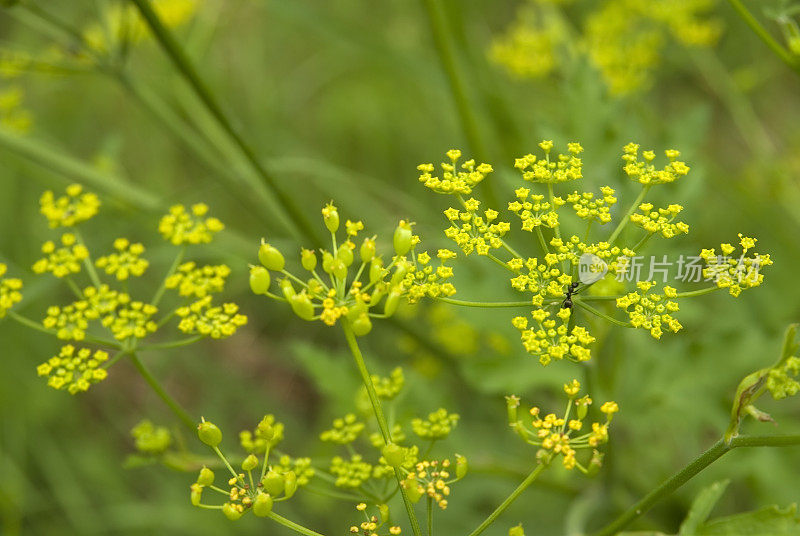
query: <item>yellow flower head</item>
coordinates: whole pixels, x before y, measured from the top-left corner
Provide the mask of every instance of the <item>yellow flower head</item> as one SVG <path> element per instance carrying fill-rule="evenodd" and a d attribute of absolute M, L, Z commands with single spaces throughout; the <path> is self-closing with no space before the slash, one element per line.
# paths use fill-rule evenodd
<path fill-rule="evenodd" d="M 189 212 L 184 205 L 175 205 L 171 207 L 168 214 L 162 217 L 159 223 L 158 230 L 163 237 L 175 245 L 210 243 L 216 233 L 224 229 L 224 225 L 215 217 L 206 217 L 208 210 L 207 205 L 199 203 L 192 206 Z"/>
<path fill-rule="evenodd" d="M 66 195 L 56 198 L 51 190 L 44 192 L 40 199 L 40 212 L 46 217 L 51 228 L 74 226 L 93 217 L 98 211 L 101 202 L 95 193 L 83 192 L 82 186 L 78 184 L 72 184 L 66 188 Z"/>

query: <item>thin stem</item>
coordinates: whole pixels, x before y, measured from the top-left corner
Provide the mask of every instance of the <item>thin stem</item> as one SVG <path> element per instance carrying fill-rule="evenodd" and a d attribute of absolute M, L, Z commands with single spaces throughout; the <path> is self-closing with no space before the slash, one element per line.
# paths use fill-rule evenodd
<path fill-rule="evenodd" d="M 438 0 L 422 0 L 430 23 L 432 35 L 437 54 L 447 77 L 451 92 L 464 133 L 471 150 L 478 162 L 485 162 L 487 158 L 486 146 L 483 139 L 473 107 L 469 101 L 466 90 L 466 85 L 458 66 L 446 15 L 443 11 L 442 3 Z M 489 206 L 498 206 L 497 199 L 490 182 L 484 181 L 483 186 Z"/>
<path fill-rule="evenodd" d="M 764 446 L 779 447 L 800 445 L 800 435 L 791 435 L 787 436 L 743 436 L 732 438 L 730 445 L 726 445 L 725 440 L 721 439 L 677 473 L 653 490 L 609 524 L 592 536 L 611 536 L 616 534 L 646 512 L 657 502 L 671 494 L 696 475 L 732 449 L 742 447 L 757 447 Z"/>
<path fill-rule="evenodd" d="M 56 330 L 45 328 L 44 326 L 37 322 L 19 314 L 12 310 L 7 312 L 8 317 L 25 326 L 55 337 L 57 334 Z M 121 349 L 121 345 L 117 342 L 94 337 L 88 335 L 83 338 L 84 341 L 106 346 L 117 349 Z"/>
<path fill-rule="evenodd" d="M 218 447 L 219 446 L 212 446 L 211 448 L 220 459 L 227 468 L 233 477 L 239 480 L 239 477 L 237 473 L 230 464 L 227 459 Z"/>
<path fill-rule="evenodd" d="M 652 185 L 645 185 L 637 197 L 631 205 L 607 241 L 608 243 L 612 245 L 629 221 L 631 216 L 642 202 L 649 191 Z"/>
<path fill-rule="evenodd" d="M 427 528 L 428 536 L 432 536 L 433 512 L 432 504 L 433 500 L 432 496 L 427 496 Z"/>
<path fill-rule="evenodd" d="M 788 66 L 797 73 L 800 74 L 800 65 L 786 48 L 776 41 L 740 0 L 729 0 L 730 4 L 740 17 L 762 41 L 774 53 Z"/>
<path fill-rule="evenodd" d="M 537 464 L 534 469 L 512 493 L 474 530 L 468 536 L 477 536 L 485 530 L 527 489 L 547 466 L 547 462 Z"/>
<path fill-rule="evenodd" d="M 541 229 L 541 226 L 535 226 L 535 233 L 542 249 L 542 254 L 545 255 L 549 254 L 549 250 L 548 246 Z"/>
<path fill-rule="evenodd" d="M 255 153 L 235 129 L 227 118 L 208 87 L 198 74 L 186 53 L 171 33 L 163 24 L 159 17 L 150 4 L 150 0 L 130 0 L 137 8 L 163 50 L 213 117 L 235 144 L 277 200 L 281 209 L 285 211 L 303 236 L 319 248 L 321 244 L 315 232 L 304 215 L 291 198 L 280 190 L 274 180 L 261 163 Z"/>
<path fill-rule="evenodd" d="M 531 300 L 523 301 L 499 302 L 485 302 L 461 300 L 444 297 L 437 297 L 436 299 L 445 303 L 455 305 L 468 307 L 489 308 L 501 308 L 524 307 L 531 307 Z"/>
<path fill-rule="evenodd" d="M 274 512 L 270 512 L 268 516 L 269 518 L 290 529 L 300 534 L 307 536 L 323 536 L 322 534 L 303 526 L 296 523 L 288 519 L 281 516 Z"/>
<path fill-rule="evenodd" d="M 101 286 L 101 282 L 93 264 L 91 257 L 87 255 L 87 256 L 83 261 L 85 267 L 94 286 L 99 288 Z M 80 232 L 77 228 L 73 228 L 72 231 L 78 243 L 86 248 L 86 244 Z"/>
<path fill-rule="evenodd" d="M 137 349 L 142 352 L 156 350 L 176 348 L 189 345 L 199 341 L 206 337 L 205 335 L 199 334 L 194 336 L 178 340 L 170 341 L 162 343 L 158 343 L 142 346 Z"/>
<path fill-rule="evenodd" d="M 175 272 L 183 260 L 186 252 L 186 246 L 184 245 L 180 247 L 180 248 L 168 271 L 150 302 L 151 305 L 157 306 L 163 296 L 166 289 L 166 282 Z"/>
<path fill-rule="evenodd" d="M 363 357 L 350 324 L 349 320 L 345 319 L 342 323 L 344 334 L 351 351 L 372 405 L 375 416 L 385 444 L 388 445 L 391 441 L 390 431 L 384 416 L 379 400 Z M 422 536 L 421 530 L 414 509 L 413 505 L 410 501 L 405 490 L 402 485 L 402 478 L 397 468 L 394 471 L 412 529 L 415 536 Z"/>
<path fill-rule="evenodd" d="M 196 428 L 196 423 L 182 407 L 164 389 L 160 383 L 145 366 L 134 352 L 129 353 L 132 362 L 141 376 L 142 376 L 152 389 L 173 412 L 185 426 L 194 432 Z"/>
<path fill-rule="evenodd" d="M 633 327 L 630 322 L 621 321 L 610 316 L 592 307 L 585 303 L 580 299 L 575 298 L 572 302 L 588 312 L 619 326 L 629 328 Z"/>

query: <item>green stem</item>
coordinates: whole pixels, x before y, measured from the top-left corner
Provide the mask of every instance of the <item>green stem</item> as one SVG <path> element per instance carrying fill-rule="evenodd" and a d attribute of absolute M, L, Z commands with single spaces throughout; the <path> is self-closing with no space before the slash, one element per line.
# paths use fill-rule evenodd
<path fill-rule="evenodd" d="M 487 156 L 486 146 L 482 137 L 477 118 L 469 101 L 466 90 L 466 84 L 459 69 L 452 41 L 451 33 L 441 0 L 422 0 L 430 23 L 432 35 L 437 54 L 447 77 L 451 92 L 462 127 L 471 151 L 478 162 L 486 162 Z M 488 204 L 494 207 L 498 206 L 497 198 L 492 187 L 491 182 L 485 181 L 483 185 Z"/>
<path fill-rule="evenodd" d="M 484 302 L 461 300 L 444 297 L 437 297 L 436 299 L 445 303 L 455 305 L 468 307 L 491 308 L 529 307 L 532 305 L 530 300 L 524 301 L 500 302 Z"/>
<path fill-rule="evenodd" d="M 608 243 L 612 245 L 629 221 L 631 216 L 642 202 L 645 196 L 653 185 L 645 185 L 637 197 L 631 205 L 607 241 Z"/>
<path fill-rule="evenodd" d="M 167 273 L 163 279 L 159 287 L 153 297 L 150 303 L 152 305 L 157 306 L 163 296 L 166 289 L 166 282 L 175 272 L 183 260 L 186 252 L 186 246 L 184 245 L 180 247 L 180 248 Z"/>
<path fill-rule="evenodd" d="M 139 373 L 153 390 L 173 412 L 186 427 L 193 432 L 196 430 L 196 421 L 190 417 L 188 413 L 167 393 L 160 383 L 145 366 L 133 351 L 129 355 L 132 362 Z"/>
<path fill-rule="evenodd" d="M 83 261 L 85 267 L 94 286 L 98 289 L 101 285 L 101 282 L 92 261 L 91 256 L 87 256 Z M 76 228 L 73 228 L 72 231 L 75 236 L 78 243 L 88 249 L 80 231 Z"/>
<path fill-rule="evenodd" d="M 267 516 L 274 521 L 300 534 L 307 536 L 323 536 L 322 534 L 305 527 L 294 522 L 288 519 L 281 516 L 274 512 L 269 512 L 271 513 Z"/>
<path fill-rule="evenodd" d="M 732 449 L 742 447 L 757 447 L 764 446 L 779 447 L 800 445 L 800 435 L 793 435 L 789 436 L 742 436 L 733 438 L 728 446 L 723 439 L 721 439 L 677 473 L 649 493 L 612 522 L 592 536 L 611 536 L 618 533 L 636 519 L 645 513 L 657 502 L 671 494 L 696 475 Z"/>
<path fill-rule="evenodd" d="M 161 343 L 157 343 L 140 347 L 138 350 L 142 352 L 156 350 L 161 350 L 181 347 L 189 345 L 199 341 L 206 337 L 205 335 L 200 334 L 193 336 L 178 340 Z"/>
<path fill-rule="evenodd" d="M 489 527 L 536 479 L 543 470 L 547 467 L 547 462 L 539 463 L 534 469 L 512 493 L 474 530 L 468 536 L 477 536 Z"/>
<path fill-rule="evenodd" d="M 631 328 L 632 326 L 630 322 L 626 322 L 618 320 L 610 316 L 605 314 L 598 310 L 590 306 L 579 299 L 576 298 L 572 300 L 574 304 L 577 305 L 592 314 L 593 314 L 610 322 L 613 324 L 623 327 Z"/>
<path fill-rule="evenodd" d="M 47 334 L 55 337 L 57 334 L 55 330 L 49 329 L 37 322 L 19 314 L 13 311 L 7 311 L 8 317 L 25 326 Z M 117 349 L 122 349 L 121 345 L 117 342 L 94 337 L 88 335 L 84 337 L 84 341 L 106 346 Z"/>
<path fill-rule="evenodd" d="M 432 496 L 427 496 L 427 528 L 428 536 L 432 536 L 433 512 L 432 504 L 433 500 Z"/>
<path fill-rule="evenodd" d="M 342 325 L 346 339 L 368 394 L 385 445 L 391 444 L 391 438 L 390 431 L 383 413 L 382 408 L 363 357 L 348 319 L 344 319 Z M 405 490 L 402 485 L 402 476 L 395 467 L 394 473 L 400 489 L 403 500 L 412 529 L 415 536 L 422 536 L 421 530 L 414 509 L 413 505 L 410 501 Z"/>
<path fill-rule="evenodd" d="M 213 117 L 235 144 L 277 200 L 283 211 L 287 213 L 303 236 L 318 247 L 322 244 L 305 216 L 295 204 L 293 200 L 279 189 L 273 178 L 267 171 L 251 148 L 234 128 L 227 118 L 208 87 L 198 74 L 186 53 L 171 33 L 164 25 L 152 7 L 149 0 L 130 0 L 137 8 L 163 50 Z"/>
<path fill-rule="evenodd" d="M 739 16 L 764 43 L 774 53 L 788 66 L 797 73 L 800 74 L 800 65 L 791 54 L 791 53 L 773 38 L 769 33 L 740 0 L 728 0 L 730 4 Z"/>

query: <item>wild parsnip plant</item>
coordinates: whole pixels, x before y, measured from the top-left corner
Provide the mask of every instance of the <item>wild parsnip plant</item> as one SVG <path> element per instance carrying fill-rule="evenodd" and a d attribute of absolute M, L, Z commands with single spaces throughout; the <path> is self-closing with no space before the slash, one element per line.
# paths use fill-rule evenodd
<path fill-rule="evenodd" d="M 442 93 L 451 98 L 468 150 L 448 150 L 443 163 L 409 164 L 442 147 L 438 123 L 435 139 L 423 135 L 429 126 L 393 118 L 391 151 L 362 151 L 357 136 L 341 160 L 371 158 L 438 196 L 402 191 L 393 178 L 374 183 L 321 158 L 302 168 L 302 182 L 288 186 L 282 165 L 252 146 L 227 109 L 249 111 L 246 102 L 219 101 L 193 61 L 204 56 L 218 22 L 247 26 L 231 3 L 195 0 L 99 0 L 84 11 L 30 0 L 0 2 L 21 25 L 44 40 L 0 46 L 0 145 L 70 180 L 65 190 L 45 190 L 39 209 L 51 231 L 29 263 L 23 247 L 0 262 L 0 318 L 48 335 L 52 350 L 24 366 L 26 376 L 50 396 L 100 403 L 128 361 L 183 428 L 133 406 L 122 428 L 132 450 L 124 480 L 107 468 L 118 462 L 94 455 L 91 470 L 137 489 L 145 481 L 143 503 L 160 520 L 180 516 L 178 532 L 210 531 L 359 535 L 550 534 L 543 517 L 563 519 L 564 533 L 617 535 L 729 451 L 744 447 L 800 446 L 800 435 L 743 435 L 746 419 L 774 423 L 765 393 L 780 401 L 800 392 L 797 323 L 788 328 L 775 360 L 763 343 L 750 350 L 745 377 L 730 387 L 730 418 L 708 419 L 680 444 L 720 438 L 665 482 L 649 481 L 666 468 L 655 453 L 658 439 L 646 437 L 632 423 L 654 420 L 653 428 L 690 418 L 675 410 L 653 417 L 667 396 L 687 397 L 690 380 L 632 376 L 653 354 L 701 386 L 730 365 L 701 368 L 711 347 L 732 336 L 724 331 L 757 332 L 756 322 L 737 326 L 721 317 L 746 318 L 751 297 L 766 294 L 766 302 L 783 292 L 748 292 L 780 277 L 792 262 L 753 217 L 746 233 L 705 224 L 691 185 L 723 152 L 696 163 L 700 153 L 692 116 L 658 103 L 650 108 L 646 89 L 657 89 L 675 64 L 686 77 L 690 71 L 674 52 L 682 48 L 750 146 L 764 151 L 754 166 L 759 177 L 785 162 L 743 95 L 748 87 L 747 69 L 729 73 L 714 55 L 725 45 L 733 13 L 754 32 L 783 63 L 800 73 L 800 35 L 795 2 L 778 0 L 756 18 L 743 1 L 523 0 L 515 21 L 484 32 L 486 40 L 452 31 L 465 28 L 472 6 L 423 0 L 433 46 L 443 69 Z M 100 75 L 185 149 L 174 170 L 154 160 L 152 183 L 178 173 L 188 193 L 206 200 L 219 193 L 214 212 L 203 202 L 169 205 L 165 192 L 181 182 L 155 186 L 127 179 L 112 139 L 90 163 L 47 141 L 49 123 L 30 111 L 26 88 L 34 73 L 66 81 L 67 75 Z M 36 487 L 39 481 L 72 467 L 48 443 L 33 452 L 46 460 L 33 468 L 0 452 L 0 512 L 13 511 L 5 498 L 36 490 L 36 507 L 25 522 L 45 511 L 48 502 L 59 501 L 59 516 L 91 512 L 84 533 L 125 531 L 81 501 L 80 479 L 68 477 L 53 499 Z M 698 494 L 683 520 L 678 534 L 796 534 L 800 521 L 793 510 L 772 508 L 708 520 L 728 481 L 717 481 Z M 306 17 L 314 11 L 304 1 L 247 8 L 268 9 L 292 21 L 314 21 L 299 34 L 348 44 L 357 36 L 371 47 L 404 58 L 417 44 L 415 29 L 401 14 L 380 25 L 387 35 L 373 41 L 345 20 Z M 492 61 L 518 77 L 547 81 L 533 87 L 543 124 L 527 136 L 523 105 L 506 106 L 505 81 L 460 62 L 471 55 Z M 181 388 L 197 391 L 188 410 L 145 363 L 150 355 L 192 357 L 196 374 L 208 376 L 201 390 L 195 382 Z M 113 202 L 154 215 L 150 229 L 132 227 L 129 234 L 108 236 L 103 204 Z M 136 56 L 162 52 L 177 79 L 160 88 L 142 75 Z M 153 499 L 143 467 L 174 469 L 161 487 L 185 496 L 182 504 Z M 285 86 L 306 71 L 330 75 L 331 55 L 304 64 L 292 56 Z M 544 95 L 556 79 L 570 126 L 555 127 Z M 677 141 L 629 115 L 657 114 L 664 126 L 676 125 Z M 746 209 L 765 191 L 779 191 L 775 206 L 797 208 L 778 185 L 746 193 Z M 750 311 L 768 332 L 785 302 Z M 293 104 L 299 122 L 305 108 L 318 114 L 308 95 L 275 93 Z M 590 160 L 581 144 L 546 141 L 514 160 L 518 148 L 538 140 L 585 138 Z M 358 128 L 372 134 L 386 119 L 372 111 L 358 118 Z M 647 139 L 650 144 L 682 147 L 687 162 L 678 150 L 645 150 L 620 136 Z M 431 208 L 442 206 L 445 232 L 430 236 Z M 413 86 L 438 89 L 427 68 L 414 72 Z M 0 421 L 1 447 L 25 435 Z M 365 225 L 385 230 L 389 211 L 403 218 L 383 237 Z M 6 495 L 5 480 L 23 474 L 26 485 Z M 683 245 L 699 234 L 715 246 L 695 249 Z M 250 294 L 231 297 L 248 270 Z M 322 78 L 302 86 L 309 95 L 330 82 Z M 203 263 L 221 252 L 244 261 Z M 421 142 L 402 146 L 404 124 Z M 293 135 L 266 140 L 283 152 Z M 757 476 L 767 485 L 781 477 L 764 469 Z M 716 299 L 727 300 L 724 316 L 713 316 Z M 174 360 L 179 377 L 188 376 L 189 363 Z M 162 262 L 153 249 L 171 250 L 173 261 Z M 621 159 L 609 158 L 606 144 L 621 148 Z M 31 172 L 14 160 L 8 174 Z M 236 45 L 237 60 L 256 52 Z M 19 528 L 0 517 L 0 532 Z M 384 50 L 397 34 L 404 45 Z M 124 418 L 109 411 L 117 429 Z M 350 354 L 343 362 L 335 341 Z"/>

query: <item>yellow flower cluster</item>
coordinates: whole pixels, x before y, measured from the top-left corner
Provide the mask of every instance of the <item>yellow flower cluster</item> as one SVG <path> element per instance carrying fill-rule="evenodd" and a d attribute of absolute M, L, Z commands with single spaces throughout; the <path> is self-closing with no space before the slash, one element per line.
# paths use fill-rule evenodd
<path fill-rule="evenodd" d="M 224 229 L 224 225 L 216 217 L 206 217 L 209 207 L 203 203 L 193 204 L 189 212 L 184 205 L 175 205 L 170 208 L 169 213 L 161 218 L 158 227 L 160 234 L 168 241 L 175 245 L 210 243 L 216 233 Z"/>
<path fill-rule="evenodd" d="M 150 263 L 145 259 L 139 257 L 145 250 L 144 246 L 140 243 L 131 243 L 127 238 L 119 238 L 114 241 L 113 246 L 116 252 L 109 255 L 101 257 L 96 260 L 95 265 L 110 275 L 114 275 L 118 280 L 123 281 L 127 279 L 131 276 L 138 277 L 142 276 Z"/>
<path fill-rule="evenodd" d="M 187 262 L 178 267 L 177 272 L 167 279 L 165 284 L 166 288 L 173 289 L 177 288 L 180 296 L 194 296 L 198 298 L 203 298 L 211 294 L 223 291 L 227 278 L 231 271 L 227 265 L 218 265 L 214 266 L 208 265 L 200 267 L 194 262 Z"/>
<path fill-rule="evenodd" d="M 267 414 L 261 421 L 254 431 L 245 430 L 240 432 L 239 437 L 241 446 L 246 452 L 254 454 L 262 454 L 266 452 L 267 445 L 272 448 L 283 440 L 284 436 L 284 424 L 277 421 L 273 414 Z M 269 437 L 264 433 L 265 429 L 269 431 Z"/>
<path fill-rule="evenodd" d="M 51 190 L 44 192 L 40 199 L 40 212 L 47 218 L 50 228 L 65 227 L 70 227 L 87 220 L 97 214 L 100 205 L 100 201 L 96 194 L 88 192 L 84 193 L 81 184 L 72 184 L 66 188 L 66 195 L 56 198 Z"/>
<path fill-rule="evenodd" d="M 515 190 L 516 200 L 508 203 L 508 210 L 516 214 L 521 220 L 523 230 L 531 232 L 540 226 L 554 228 L 559 225 L 559 219 L 556 210 L 564 204 L 564 200 L 560 197 L 555 196 L 551 202 L 545 200 L 545 196 L 540 194 L 531 194 L 529 188 L 519 188 Z"/>
<path fill-rule="evenodd" d="M 550 153 L 554 145 L 551 140 L 545 140 L 539 143 L 539 147 L 545 152 L 545 159 L 537 159 L 536 155 L 530 154 L 516 159 L 514 167 L 522 172 L 523 179 L 530 182 L 551 184 L 572 181 L 582 177 L 582 161 L 577 155 L 584 151 L 579 143 L 568 143 L 568 154 L 559 154 L 555 160 L 551 160 Z"/>
<path fill-rule="evenodd" d="M 79 341 L 85 339 L 85 332 L 89 325 L 89 321 L 98 318 L 98 313 L 92 309 L 86 300 L 80 300 L 64 307 L 54 306 L 48 307 L 45 318 L 42 323 L 45 328 L 56 330 L 56 335 L 59 339 L 66 340 L 74 340 Z"/>
<path fill-rule="evenodd" d="M 791 355 L 781 366 L 770 368 L 765 385 L 770 392 L 774 399 L 779 400 L 797 394 L 800 390 L 800 383 L 795 378 L 800 372 L 800 358 Z"/>
<path fill-rule="evenodd" d="M 358 250 L 354 240 L 364 224 L 348 220 L 346 225 L 347 239 L 341 243 L 337 243 L 336 232 L 339 227 L 338 209 L 331 203 L 322 209 L 323 220 L 332 237 L 333 252 L 322 249 L 318 252 L 301 249 L 300 260 L 303 268 L 312 276 L 305 280 L 285 271 L 285 257 L 278 249 L 262 240 L 258 255 L 262 266 L 251 266 L 250 284 L 252 292 L 286 302 L 300 318 L 311 321 L 320 320 L 331 327 L 344 318 L 357 336 L 363 336 L 371 330 L 373 317 L 388 317 L 394 314 L 403 296 L 412 304 L 426 296 L 450 296 L 455 293 L 455 287 L 447 281 L 452 275 L 452 269 L 444 264 L 456 255 L 448 250 L 438 250 L 440 265 L 434 268 L 431 263 L 431 256 L 426 252 L 416 253 L 419 237 L 413 234 L 411 223 L 401 220 L 394 232 L 393 241 L 395 253 L 387 267 L 377 253 L 375 237 L 365 238 Z M 287 277 L 279 280 L 280 296 L 269 291 L 272 281 L 271 271 L 281 273 Z M 320 256 L 322 273 L 328 274 L 324 280 L 317 271 Z M 384 311 L 379 314 L 371 311 L 382 303 Z M 357 267 L 354 277 L 349 270 Z"/>
<path fill-rule="evenodd" d="M 654 338 L 659 339 L 663 333 L 662 326 L 665 326 L 674 332 L 679 331 L 682 327 L 679 321 L 672 316 L 679 308 L 678 303 L 671 300 L 677 297 L 677 289 L 664 285 L 661 292 L 647 292 L 656 285 L 651 281 L 641 281 L 637 283 L 638 290 L 616 299 L 616 306 L 627 313 L 634 328 L 647 329 Z"/>
<path fill-rule="evenodd" d="M 102 320 L 102 324 L 111 331 L 115 339 L 120 341 L 124 341 L 133 337 L 141 339 L 156 331 L 159 326 L 151 318 L 156 314 L 158 310 L 155 306 L 138 301 L 133 301 L 128 303 L 122 308 L 117 310 L 115 314 L 106 316 Z"/>
<path fill-rule="evenodd" d="M 551 73 L 556 65 L 554 50 L 557 44 L 561 42 L 564 36 L 564 28 L 558 21 L 548 16 L 548 12 L 541 12 L 529 4 L 525 4 L 518 12 L 516 19 L 505 32 L 493 40 L 489 50 L 489 58 L 494 62 L 506 68 L 510 74 L 520 78 L 537 78 L 545 76 Z"/>
<path fill-rule="evenodd" d="M 127 305 L 131 300 L 128 294 L 110 289 L 109 285 L 103 284 L 99 287 L 87 287 L 83 292 L 84 299 L 88 302 L 92 310 L 101 316 L 106 315 L 113 314 L 117 307 Z"/>
<path fill-rule="evenodd" d="M 521 316 L 515 317 L 512 321 L 512 325 L 520 331 L 521 339 L 523 346 L 529 354 L 539 357 L 541 365 L 547 365 L 554 360 L 568 359 L 577 362 L 590 360 L 591 356 L 589 346 L 597 340 L 582 326 L 574 326 L 569 330 L 569 322 L 572 310 L 568 308 L 560 308 L 556 314 L 560 321 L 560 325 L 547 309 L 541 308 L 533 311 L 532 316 L 536 324 L 530 327 L 527 319 Z"/>
<path fill-rule="evenodd" d="M 359 487 L 372 476 L 373 466 L 363 460 L 362 456 L 358 454 L 353 454 L 349 460 L 336 456 L 332 459 L 329 471 L 336 479 L 334 483 L 335 487 L 349 488 L 354 489 Z"/>
<path fill-rule="evenodd" d="M 445 439 L 456 425 L 459 419 L 459 414 L 448 413 L 446 409 L 441 408 L 436 411 L 429 414 L 426 419 L 414 418 L 411 422 L 412 429 L 416 435 L 423 439 L 434 440 Z"/>
<path fill-rule="evenodd" d="M 651 73 L 658 63 L 668 37 L 688 46 L 705 47 L 714 45 L 720 33 L 719 21 L 705 17 L 714 3 L 708 0 L 611 0 L 602 3 L 586 20 L 584 38 L 590 58 L 600 71 L 612 94 L 624 94 L 636 91 L 649 86 L 652 77 Z"/>
<path fill-rule="evenodd" d="M 342 418 L 338 418 L 333 421 L 333 428 L 325 431 L 320 434 L 320 439 L 324 442 L 329 442 L 342 445 L 351 443 L 356 440 L 364 429 L 365 425 L 363 422 L 359 422 L 354 414 L 351 413 L 346 415 Z"/>
<path fill-rule="evenodd" d="M 610 207 L 617 202 L 614 189 L 608 186 L 601 187 L 602 198 L 595 198 L 594 192 L 582 192 L 575 191 L 567 196 L 566 201 L 571 204 L 578 217 L 584 220 L 591 221 L 599 221 L 601 225 L 611 221 Z"/>
<path fill-rule="evenodd" d="M 22 294 L 20 291 L 23 286 L 22 280 L 17 278 L 3 278 L 7 271 L 7 267 L 4 263 L 0 263 L 0 319 L 6 315 L 7 311 L 11 309 L 14 305 L 22 300 Z"/>
<path fill-rule="evenodd" d="M 371 379 L 376 393 L 379 398 L 383 400 L 392 400 L 402 391 L 405 381 L 403 371 L 401 367 L 397 367 L 392 370 L 389 377 L 383 377 L 376 375 L 371 375 Z"/>
<path fill-rule="evenodd" d="M 659 233 L 665 238 L 671 238 L 677 235 L 689 233 L 689 226 L 683 222 L 672 223 L 679 213 L 682 211 L 683 207 L 677 204 L 670 204 L 668 207 L 655 209 L 652 203 L 641 203 L 638 208 L 640 212 L 632 214 L 630 217 L 631 222 L 642 228 L 649 233 Z"/>
<path fill-rule="evenodd" d="M 238 306 L 233 303 L 225 303 L 219 306 L 212 305 L 211 296 L 206 296 L 191 304 L 177 309 L 176 313 L 181 319 L 178 328 L 185 333 L 196 333 L 217 339 L 226 338 L 234 334 L 239 327 L 244 326 L 247 322 L 247 316 L 238 313 Z"/>
<path fill-rule="evenodd" d="M 356 509 L 364 514 L 365 521 L 361 522 L 358 526 L 354 525 L 350 527 L 349 532 L 353 534 L 360 534 L 364 536 L 384 536 L 379 531 L 385 524 L 389 522 L 388 517 L 388 507 L 385 505 L 379 505 L 381 519 L 374 515 L 371 516 L 366 513 L 367 504 L 361 503 L 356 506 Z M 393 536 L 398 535 L 402 533 L 401 527 L 391 524 L 388 528 L 388 535 Z"/>
<path fill-rule="evenodd" d="M 747 256 L 749 250 L 753 249 L 757 240 L 739 234 L 742 251 L 738 257 L 731 256 L 736 249 L 733 245 L 726 243 L 720 246 L 721 255 L 717 254 L 714 248 L 701 250 L 700 257 L 707 263 L 702 274 L 707 281 L 714 281 L 718 288 L 728 289 L 730 295 L 736 297 L 744 290 L 759 286 L 763 281 L 764 276 L 761 272 L 762 268 L 773 264 L 769 254 L 753 253 L 751 257 Z"/>
<path fill-rule="evenodd" d="M 109 359 L 108 353 L 98 350 L 93 353 L 87 348 L 77 349 L 71 345 L 66 345 L 61 348 L 59 355 L 54 356 L 37 367 L 38 376 L 48 376 L 48 385 L 56 390 L 66 388 L 70 394 L 87 391 L 91 385 L 99 382 L 107 377 L 107 371 L 101 365 Z"/>
<path fill-rule="evenodd" d="M 448 507 L 448 498 L 451 491 L 450 484 L 458 480 L 458 478 L 451 479 L 450 469 L 451 463 L 449 459 L 445 459 L 440 461 L 436 460 L 428 461 L 426 460 L 418 462 L 415 466 L 415 471 L 409 473 L 403 483 L 404 488 L 407 490 L 414 489 L 418 495 L 426 495 L 432 499 L 442 511 Z"/>
<path fill-rule="evenodd" d="M 474 187 L 493 171 L 492 167 L 487 164 L 476 165 L 475 160 L 469 160 L 461 164 L 459 171 L 458 161 L 461 156 L 461 150 L 453 149 L 447 152 L 450 163 L 441 163 L 442 172 L 442 178 L 432 175 L 435 169 L 433 164 L 421 164 L 417 168 L 421 173 L 418 180 L 426 187 L 438 193 L 447 194 L 453 194 L 470 195 Z"/>
<path fill-rule="evenodd" d="M 61 237 L 61 241 L 62 247 L 56 248 L 56 244 L 52 241 L 48 241 L 43 244 L 41 251 L 47 256 L 35 262 L 32 268 L 35 273 L 40 274 L 47 272 L 51 273 L 56 277 L 61 278 L 81 271 L 81 262 L 89 257 L 88 249 L 82 244 L 78 243 L 75 235 L 71 233 L 64 233 Z"/>
<path fill-rule="evenodd" d="M 443 212 L 452 225 L 445 230 L 445 236 L 452 240 L 468 255 L 474 251 L 479 255 L 488 255 L 491 250 L 503 247 L 502 237 L 510 230 L 510 224 L 506 222 L 495 221 L 500 213 L 491 209 L 484 211 L 482 215 L 478 213 L 480 202 L 473 197 L 464 202 L 465 211 L 461 212 L 452 207 Z M 440 250 L 439 259 L 446 260 L 453 257 L 448 250 Z M 449 277 L 452 273 L 452 268 L 443 265 L 439 270 L 444 271 L 441 275 Z M 442 254 L 448 256 L 443 259 Z"/>
<path fill-rule="evenodd" d="M 296 476 L 296 481 L 298 486 L 306 486 L 316 473 L 311 463 L 311 459 L 306 457 L 294 458 L 284 454 L 280 456 L 278 462 L 272 465 L 272 469 L 279 474 L 286 474 L 292 471 Z"/>
<path fill-rule="evenodd" d="M 569 399 L 564 415 L 560 417 L 553 413 L 549 413 L 542 418 L 538 407 L 531 407 L 530 414 L 533 418 L 529 429 L 522 420 L 517 418 L 517 410 L 520 398 L 513 396 L 506 397 L 508 405 L 510 425 L 525 442 L 531 445 L 541 447 L 537 457 L 541 463 L 550 463 L 556 456 L 561 456 L 563 466 L 567 469 L 577 468 L 584 473 L 589 473 L 590 469 L 600 466 L 601 455 L 594 449 L 608 440 L 608 428 L 614 414 L 620 410 L 614 401 L 605 402 L 599 409 L 606 417 L 605 423 L 592 422 L 590 431 L 577 435 L 584 427 L 584 423 L 588 410 L 588 406 L 592 404 L 592 399 L 587 395 L 579 397 L 580 383 L 575 379 L 564 385 L 564 391 Z M 588 467 L 582 464 L 577 458 L 578 450 L 593 450 Z M 574 409 L 575 415 L 571 415 Z"/>
<path fill-rule="evenodd" d="M 639 144 L 629 143 L 623 149 L 624 153 L 622 158 L 625 163 L 623 169 L 627 176 L 645 186 L 670 183 L 675 181 L 681 177 L 687 175 L 690 169 L 683 161 L 677 160 L 680 155 L 679 151 L 672 149 L 666 150 L 665 154 L 669 161 L 663 168 L 659 169 L 653 164 L 656 156 L 652 150 L 642 152 L 643 161 L 639 159 Z"/>

